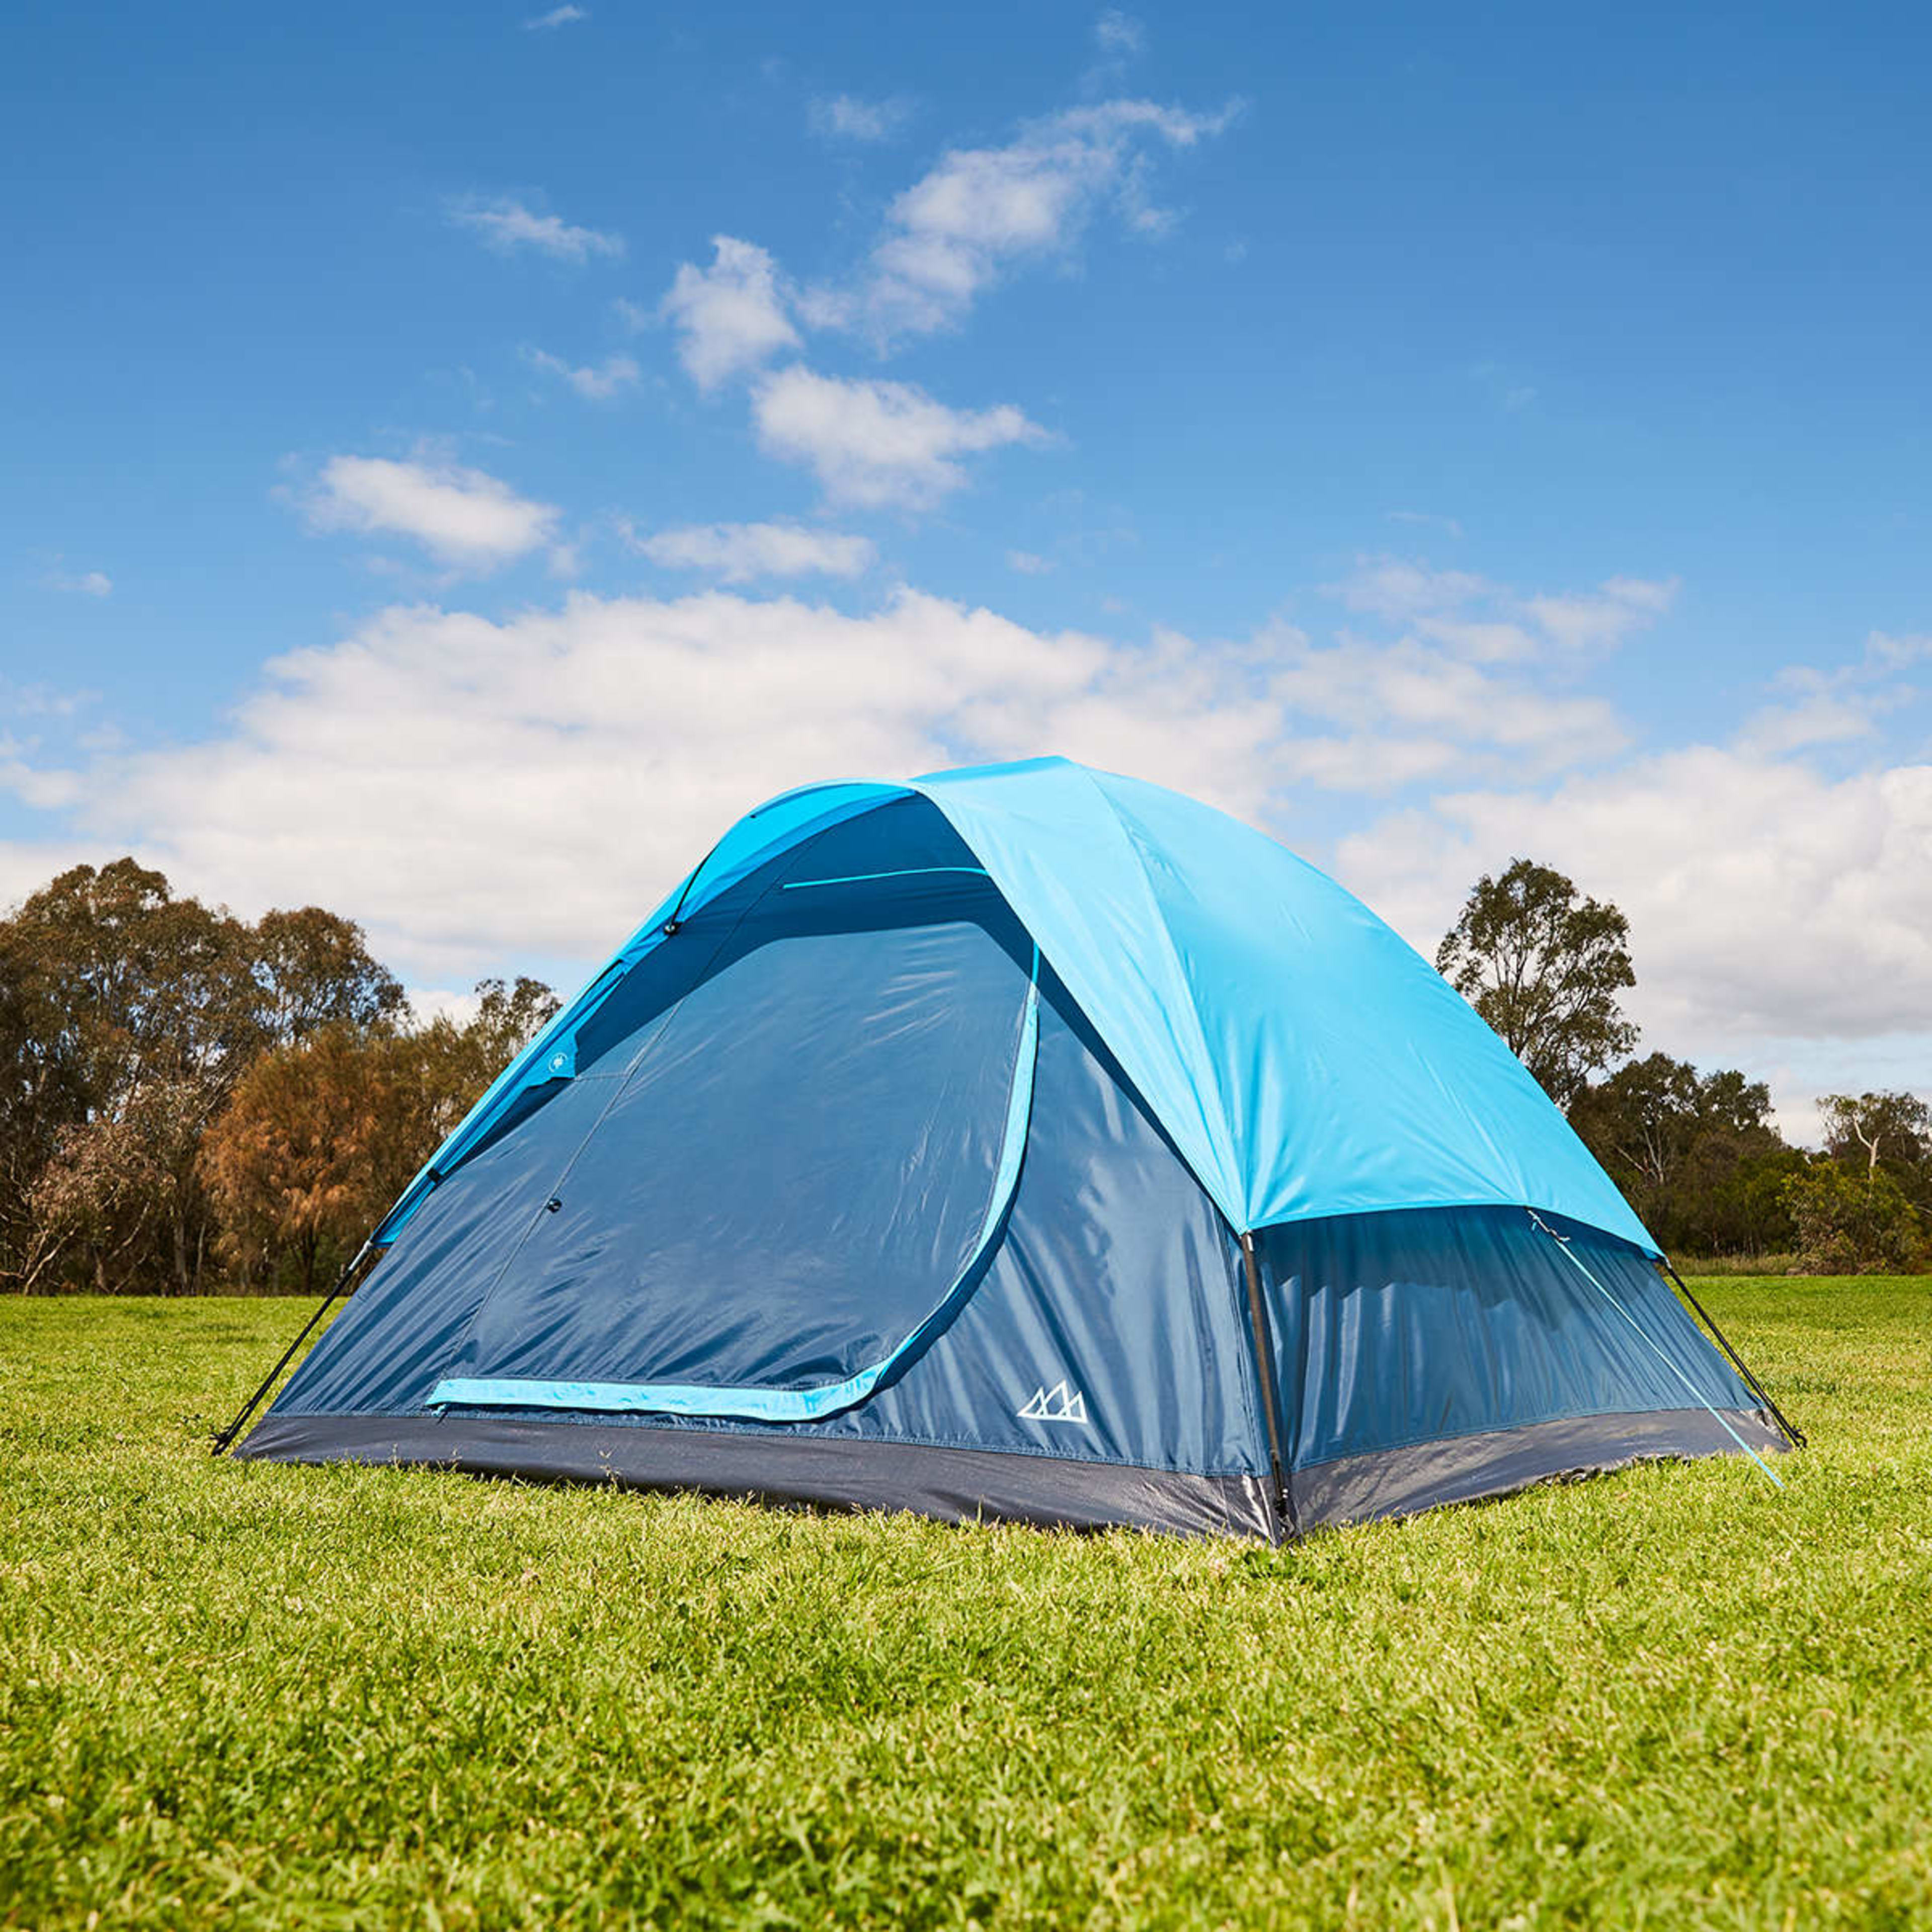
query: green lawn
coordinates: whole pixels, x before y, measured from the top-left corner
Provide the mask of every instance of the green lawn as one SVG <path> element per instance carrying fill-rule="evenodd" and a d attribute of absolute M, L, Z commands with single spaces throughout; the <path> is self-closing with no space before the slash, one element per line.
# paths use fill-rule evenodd
<path fill-rule="evenodd" d="M 1813 1439 L 1778 1493 L 1742 1460 L 1658 1467 L 1271 1550 L 1235 1544 L 948 1528 L 907 1519 L 789 1517 L 731 1504 L 483 1483 L 434 1473 L 214 1463 L 205 1442 L 307 1312 L 292 1303 L 0 1303 L 0 1925 L 34 1926 L 1135 1925 L 1902 1927 L 1932 1925 L 1932 1282 L 1732 1280 L 1697 1286 Z"/>

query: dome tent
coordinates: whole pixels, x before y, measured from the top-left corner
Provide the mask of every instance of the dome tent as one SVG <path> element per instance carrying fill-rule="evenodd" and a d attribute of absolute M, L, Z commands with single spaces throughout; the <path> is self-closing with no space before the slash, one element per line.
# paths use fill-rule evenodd
<path fill-rule="evenodd" d="M 788 794 L 745 818 L 482 1098 L 371 1237 L 381 1260 L 239 1452 L 277 1460 L 386 1462 L 1050 1523 L 1282 1534 L 1478 1496 L 1634 1460 L 1782 1447 L 1776 1411 L 1713 1347 L 1664 1280 L 1655 1243 L 1524 1068 L 1426 963 L 1351 896 L 1264 836 L 1154 784 L 1046 759 L 889 784 L 836 784 Z"/>

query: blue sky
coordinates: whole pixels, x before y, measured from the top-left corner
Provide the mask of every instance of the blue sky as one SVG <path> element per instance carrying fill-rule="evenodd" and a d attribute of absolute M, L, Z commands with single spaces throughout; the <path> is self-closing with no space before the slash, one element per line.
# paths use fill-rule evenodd
<path fill-rule="evenodd" d="M 313 898 L 353 913 L 426 993 L 526 965 L 568 981 L 738 809 L 800 779 L 1059 748 L 1210 796 L 1331 868 L 1426 947 L 1476 873 L 1530 851 L 1631 913 L 1647 1045 L 1768 1075 L 1794 1127 L 1828 1086 L 1932 1082 L 1932 501 L 1928 501 L 1927 17 L 1919 8 L 1300 7 L 658 8 L 28 8 L 0 74 L 9 286 L 0 311 L 0 897 L 17 897 L 60 863 L 130 848 L 242 911 Z"/>

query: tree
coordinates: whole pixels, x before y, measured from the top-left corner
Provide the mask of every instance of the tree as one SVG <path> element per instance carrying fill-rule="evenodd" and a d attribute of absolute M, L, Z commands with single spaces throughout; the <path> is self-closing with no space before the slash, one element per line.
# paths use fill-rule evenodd
<path fill-rule="evenodd" d="M 403 1011 L 400 986 L 370 957 L 358 926 L 317 908 L 269 913 L 254 927 L 172 891 L 164 875 L 128 858 L 63 872 L 0 924 L 0 1276 L 18 1289 L 78 1285 L 117 1292 L 196 1291 L 218 1225 L 197 1156 L 201 1140 L 250 1063 L 267 1046 L 301 1040 L 323 1025 L 388 1028 Z"/>
<path fill-rule="evenodd" d="M 224 1250 L 236 1268 L 256 1278 L 273 1277 L 286 1258 L 293 1260 L 301 1291 L 312 1292 L 320 1271 L 347 1255 L 370 1231 L 510 1058 L 557 1009 L 556 997 L 542 982 L 521 978 L 510 987 L 494 980 L 478 986 L 479 1011 L 466 1026 L 443 1018 L 408 1034 L 339 1020 L 263 1052 L 244 1076 L 202 1144 L 200 1170 L 224 1220 Z"/>
<path fill-rule="evenodd" d="M 1638 1030 L 1622 1013 L 1618 995 L 1635 983 L 1625 918 L 1616 907 L 1580 896 L 1572 880 L 1551 868 L 1517 858 L 1498 877 L 1483 876 L 1437 951 L 1436 967 L 1505 1042 L 1558 1106 L 1568 1106 L 1590 1077 L 1634 1049 Z"/>
<path fill-rule="evenodd" d="M 174 896 L 164 877 L 125 857 L 104 867 L 74 867 L 31 897 L 0 928 L 0 968 L 34 1016 L 34 1054 L 62 1069 L 64 1101 L 43 1164 L 16 1198 L 34 1230 L 16 1285 L 29 1286 L 64 1278 L 105 1289 L 193 1292 L 199 1286 L 214 1221 L 194 1167 L 199 1137 L 262 1040 L 249 928 L 226 914 Z"/>
<path fill-rule="evenodd" d="M 195 1172 L 195 1160 L 205 1114 L 203 1097 L 189 1081 L 157 1078 L 142 1082 L 120 1108 L 62 1130 L 53 1153 L 28 1190 L 37 1243 L 20 1286 L 29 1289 L 60 1267 L 96 1292 L 198 1292 L 214 1222 Z"/>
<path fill-rule="evenodd" d="M 424 1158 L 455 1128 L 498 1075 L 559 1010 L 560 1002 L 548 985 L 526 976 L 510 982 L 494 977 L 477 983 L 478 1012 L 466 1024 L 440 1018 L 411 1037 L 416 1081 L 435 1133 Z"/>
<path fill-rule="evenodd" d="M 406 1011 L 401 984 L 369 954 L 363 930 L 353 922 L 316 907 L 269 911 L 255 926 L 253 976 L 260 994 L 262 1022 L 267 1037 L 284 1044 L 300 1040 L 320 1027 L 341 1024 L 364 1029 L 394 1027 Z"/>
<path fill-rule="evenodd" d="M 288 1252 L 296 1258 L 302 1292 L 314 1292 L 319 1261 L 326 1252 L 353 1247 L 369 1231 L 426 1154 L 403 1042 L 338 1022 L 261 1053 L 241 1078 L 228 1105 L 202 1139 L 200 1166 L 222 1216 L 228 1255 L 244 1269 Z"/>
<path fill-rule="evenodd" d="M 1570 1102 L 1570 1122 L 1603 1165 L 1619 1179 L 1652 1196 L 1661 1195 L 1682 1167 L 1700 1128 L 1700 1085 L 1695 1066 L 1659 1052 L 1622 1066 L 1602 1082 L 1580 1089 Z"/>
<path fill-rule="evenodd" d="M 1768 1088 L 1732 1069 L 1700 1075 L 1692 1064 L 1657 1053 L 1628 1064 L 1576 1096 L 1569 1110 L 1573 1126 L 1630 1199 L 1646 1224 L 1666 1247 L 1688 1246 L 1702 1252 L 1765 1252 L 1790 1246 L 1793 1230 L 1778 1191 L 1781 1180 L 1804 1166 L 1804 1157 L 1787 1147 L 1771 1122 Z"/>
<path fill-rule="evenodd" d="M 32 1204 L 33 1190 L 58 1148 L 63 1130 L 85 1119 L 86 1109 L 80 1066 L 45 987 L 6 946 L 7 926 L 0 925 L 0 1280 L 20 1289 L 32 1288 L 44 1277 L 58 1258 L 58 1244 L 48 1241 Z"/>
<path fill-rule="evenodd" d="M 1774 1148 L 1743 1157 L 1720 1172 L 1695 1177 L 1683 1192 L 1684 1219 L 1676 1225 L 1684 1231 L 1667 1238 L 1685 1248 L 1707 1254 L 1758 1256 L 1790 1254 L 1797 1245 L 1797 1231 L 1784 1191 L 1786 1182 L 1807 1171 L 1807 1156 L 1798 1149 L 1781 1144 Z"/>
<path fill-rule="evenodd" d="M 1796 1226 L 1799 1264 L 1806 1272 L 1826 1274 L 1898 1272 L 1911 1265 L 1921 1250 L 1923 1234 L 1917 1216 L 1904 1195 L 1886 1174 L 1874 1168 L 1861 1177 L 1828 1156 L 1816 1160 L 1784 1184 L 1784 1198 Z"/>
<path fill-rule="evenodd" d="M 493 976 L 478 982 L 474 991 L 479 1001 L 478 1013 L 463 1031 L 484 1078 L 476 1092 L 478 1098 L 484 1088 L 559 1012 L 561 1002 L 549 986 L 529 976 L 520 976 L 512 983 Z"/>
<path fill-rule="evenodd" d="M 1882 1090 L 1853 1096 L 1842 1094 L 1822 1096 L 1818 1102 L 1824 1122 L 1826 1154 L 1848 1167 L 1862 1168 L 1869 1179 L 1883 1172 L 1920 1211 L 1932 1211 L 1932 1106 L 1909 1092 Z"/>

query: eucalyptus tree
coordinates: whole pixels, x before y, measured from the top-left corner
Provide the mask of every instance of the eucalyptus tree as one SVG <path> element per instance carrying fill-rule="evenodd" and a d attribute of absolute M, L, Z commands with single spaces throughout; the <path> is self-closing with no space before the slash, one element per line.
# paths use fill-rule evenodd
<path fill-rule="evenodd" d="M 1552 868 L 1519 857 L 1500 874 L 1481 877 L 1436 952 L 1436 967 L 1518 1056 L 1557 1104 L 1568 1107 L 1592 1076 L 1629 1054 L 1637 1041 L 1637 1029 L 1622 1012 L 1619 996 L 1635 983 L 1627 920 L 1616 906 L 1580 895 L 1572 880 Z"/>

